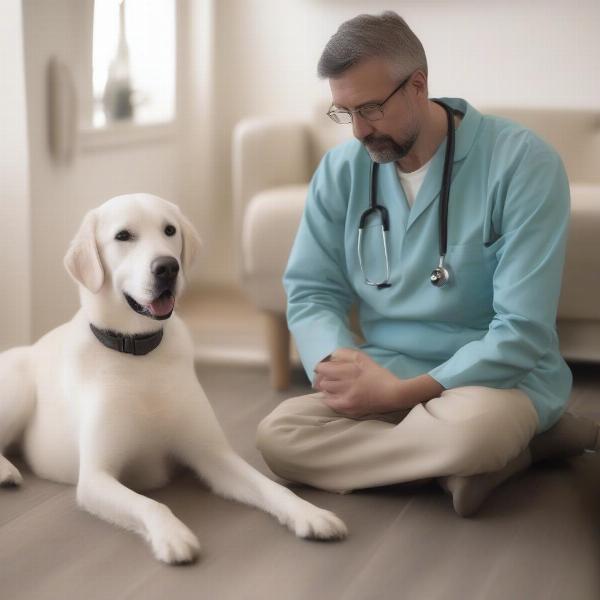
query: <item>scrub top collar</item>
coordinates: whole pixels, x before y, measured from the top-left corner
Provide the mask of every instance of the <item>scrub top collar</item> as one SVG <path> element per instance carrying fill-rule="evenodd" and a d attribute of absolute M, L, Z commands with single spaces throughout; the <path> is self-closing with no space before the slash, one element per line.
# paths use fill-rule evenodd
<path fill-rule="evenodd" d="M 460 98 L 449 98 L 443 97 L 438 99 L 452 108 L 461 112 L 465 115 L 456 131 L 454 163 L 463 160 L 466 156 L 474 143 L 477 131 L 484 116 L 465 100 Z"/>
<path fill-rule="evenodd" d="M 410 229 L 413 224 L 440 194 L 441 183 L 446 143 L 445 139 L 437 149 L 431 161 L 430 167 L 413 205 L 407 217 L 406 230 Z M 442 102 L 464 114 L 459 127 L 456 129 L 455 140 L 455 146 L 454 165 L 465 158 L 473 145 L 480 125 L 482 121 L 482 114 L 469 104 L 466 100 L 458 98 L 439 98 Z M 386 163 L 381 170 L 387 174 L 383 178 L 386 183 L 399 191 L 401 188 L 394 163 Z M 381 189 L 381 181 L 378 188 L 381 197 L 385 198 L 386 189 Z M 452 181 L 456 177 L 458 170 L 455 166 L 452 176 Z M 384 188 L 388 187 L 384 184 Z"/>

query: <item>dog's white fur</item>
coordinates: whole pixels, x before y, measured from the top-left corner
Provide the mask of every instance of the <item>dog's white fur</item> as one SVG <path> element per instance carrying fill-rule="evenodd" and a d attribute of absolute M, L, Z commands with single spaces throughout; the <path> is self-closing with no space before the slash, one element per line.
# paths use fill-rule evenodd
<path fill-rule="evenodd" d="M 81 309 L 71 321 L 49 332 L 33 346 L 16 348 L 0 354 L 0 485 L 20 485 L 23 477 L 2 454 L 9 444 L 19 445 L 32 471 L 42 478 L 76 484 L 78 505 L 102 518 L 143 535 L 159 560 L 172 564 L 194 561 L 201 547 L 195 535 L 164 505 L 132 490 L 157 488 L 167 483 L 173 463 L 189 465 L 216 493 L 266 510 L 300 537 L 344 538 L 347 528 L 335 514 L 315 507 L 253 469 L 231 450 L 194 372 L 192 341 L 182 321 L 175 314 L 163 322 L 136 313 L 125 300 L 124 291 L 144 307 L 153 301 L 150 265 L 156 257 L 175 257 L 183 268 L 177 277 L 176 297 L 182 292 L 184 276 L 200 243 L 196 231 L 175 205 L 150 194 L 132 194 L 114 198 L 87 214 L 65 258 L 66 268 L 80 286 Z M 90 325 L 127 334 L 144 334 L 164 328 L 162 344 L 143 357 L 124 354 L 105 347 L 93 336 Z M 118 241 L 114 235 L 125 229 L 135 234 L 131 241 Z M 164 231 L 167 223 L 176 227 L 176 235 L 168 236 Z"/>

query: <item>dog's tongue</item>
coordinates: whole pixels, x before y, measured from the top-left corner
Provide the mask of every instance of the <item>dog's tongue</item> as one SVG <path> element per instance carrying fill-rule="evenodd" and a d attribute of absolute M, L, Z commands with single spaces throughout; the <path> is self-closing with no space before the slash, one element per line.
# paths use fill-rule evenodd
<path fill-rule="evenodd" d="M 149 306 L 151 312 L 153 316 L 164 316 L 168 314 L 173 310 L 174 306 L 175 300 L 172 294 L 168 293 L 164 293 L 158 298 L 152 302 Z"/>

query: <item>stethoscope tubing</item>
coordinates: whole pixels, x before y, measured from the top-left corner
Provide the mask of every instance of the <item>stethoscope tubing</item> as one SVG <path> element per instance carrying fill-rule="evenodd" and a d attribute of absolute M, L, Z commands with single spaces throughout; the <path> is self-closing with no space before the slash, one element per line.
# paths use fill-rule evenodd
<path fill-rule="evenodd" d="M 448 129 L 441 189 L 440 193 L 439 246 L 439 251 L 440 257 L 445 257 L 447 250 L 448 216 L 448 210 L 451 181 L 455 150 L 455 134 L 454 117 L 451 109 L 442 102 L 437 100 L 433 100 L 445 109 L 447 117 Z"/>
<path fill-rule="evenodd" d="M 390 271 L 387 240 L 390 224 L 388 211 L 386 207 L 378 204 L 377 193 L 379 164 L 372 160 L 370 173 L 369 206 L 362 214 L 359 221 L 358 242 L 358 255 L 360 267 L 367 285 L 374 286 L 380 289 L 390 287 Z M 438 99 L 432 99 L 446 111 L 448 125 L 444 164 L 440 193 L 439 212 L 439 251 L 440 261 L 438 266 L 431 273 L 431 283 L 437 287 L 441 287 L 447 283 L 450 277 L 450 273 L 444 265 L 444 261 L 447 250 L 448 218 L 448 209 L 455 149 L 455 127 L 452 109 Z M 385 257 L 386 275 L 384 282 L 378 283 L 369 280 L 364 270 L 362 258 L 362 233 L 369 217 L 376 213 L 380 214 L 381 221 L 381 230 Z"/>

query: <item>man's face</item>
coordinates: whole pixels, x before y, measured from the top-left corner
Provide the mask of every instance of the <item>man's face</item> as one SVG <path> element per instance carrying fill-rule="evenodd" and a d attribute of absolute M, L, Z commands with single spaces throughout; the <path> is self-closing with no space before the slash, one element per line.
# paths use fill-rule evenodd
<path fill-rule="evenodd" d="M 353 135 L 363 144 L 374 162 L 385 163 L 400 160 L 410 152 L 420 132 L 418 115 L 411 97 L 410 79 L 405 85 L 386 101 L 383 107 L 384 118 L 376 121 L 370 121 L 364 118 L 358 113 L 353 113 Z M 371 59 L 353 66 L 338 77 L 329 80 L 334 106 L 339 109 L 354 110 L 368 104 L 381 104 L 401 81 L 394 77 L 389 63 L 382 59 Z"/>

